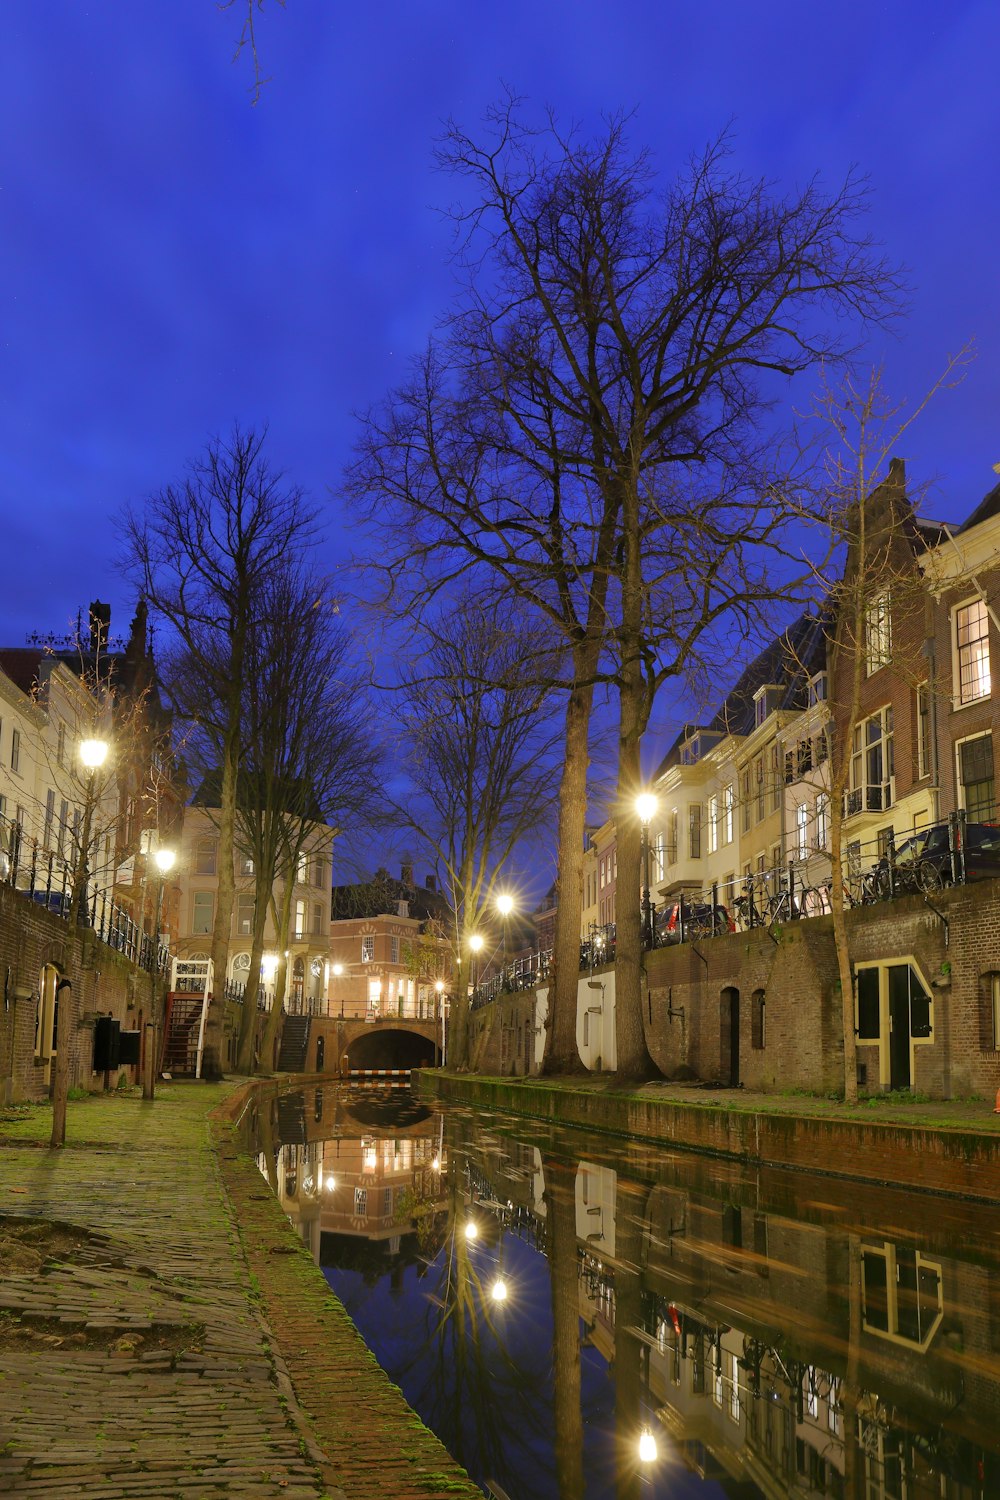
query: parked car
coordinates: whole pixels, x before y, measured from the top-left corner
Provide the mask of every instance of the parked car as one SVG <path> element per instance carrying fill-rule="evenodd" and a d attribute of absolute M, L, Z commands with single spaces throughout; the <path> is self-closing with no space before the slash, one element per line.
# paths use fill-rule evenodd
<path fill-rule="evenodd" d="M 689 901 L 685 899 L 683 903 L 683 940 L 736 931 L 735 923 L 727 908 L 721 904 L 712 907 L 711 903 L 700 901 Z M 657 942 L 661 944 L 682 941 L 681 905 L 679 901 L 657 913 L 656 936 Z"/>
<path fill-rule="evenodd" d="M 942 823 L 920 830 L 897 846 L 895 854 L 896 888 L 929 891 L 953 881 L 952 853 L 949 842 L 949 824 Z M 966 824 L 956 829 L 958 844 L 956 858 L 960 880 L 963 868 L 966 881 L 1000 876 L 1000 826 L 988 824 Z M 882 859 L 876 869 L 880 885 L 888 895 L 888 860 Z"/>

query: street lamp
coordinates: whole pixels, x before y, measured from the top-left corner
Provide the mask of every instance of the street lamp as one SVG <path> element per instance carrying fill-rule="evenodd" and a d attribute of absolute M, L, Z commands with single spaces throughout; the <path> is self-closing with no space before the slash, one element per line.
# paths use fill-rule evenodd
<path fill-rule="evenodd" d="M 643 891 L 642 898 L 643 933 L 644 946 L 651 949 L 654 944 L 652 914 L 650 896 L 650 859 L 649 826 L 658 806 L 657 798 L 651 792 L 643 792 L 636 797 L 635 810 L 640 820 L 642 840 Z"/>
<path fill-rule="evenodd" d="M 152 1100 L 155 1096 L 155 1061 L 157 1049 L 157 980 L 159 968 L 159 940 L 162 911 L 163 888 L 165 879 L 175 864 L 176 855 L 174 850 L 161 846 L 154 851 L 153 860 L 158 873 L 155 912 L 151 946 L 150 967 L 150 1018 L 146 1030 L 146 1052 L 143 1073 L 142 1098 Z"/>

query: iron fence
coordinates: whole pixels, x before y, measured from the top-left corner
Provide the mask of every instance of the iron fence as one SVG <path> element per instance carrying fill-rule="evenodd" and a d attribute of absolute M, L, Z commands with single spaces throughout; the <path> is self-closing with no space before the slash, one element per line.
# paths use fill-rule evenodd
<path fill-rule="evenodd" d="M 58 849 L 46 848 L 36 839 L 27 837 L 17 821 L 0 816 L 0 882 L 61 918 L 69 919 L 75 872 L 73 866 Z M 84 880 L 78 920 L 80 925 L 91 928 L 102 942 L 121 953 L 138 968 L 165 974 L 170 970 L 171 956 L 168 946 L 144 931 L 127 909 L 114 900 L 110 889 L 89 878 Z"/>
<path fill-rule="evenodd" d="M 787 923 L 830 914 L 833 909 L 833 867 L 828 852 L 816 849 L 779 867 L 764 868 L 670 897 L 652 907 L 653 946 L 761 928 L 772 930 Z M 869 841 L 847 840 L 843 860 L 843 901 L 847 909 L 918 893 L 928 900 L 943 886 L 967 883 L 970 861 L 979 854 L 971 842 L 965 812 L 957 812 L 941 823 L 918 829 L 897 843 L 893 830 L 888 828 Z M 985 863 L 981 872 L 1000 875 L 1000 829 L 992 865 Z"/>

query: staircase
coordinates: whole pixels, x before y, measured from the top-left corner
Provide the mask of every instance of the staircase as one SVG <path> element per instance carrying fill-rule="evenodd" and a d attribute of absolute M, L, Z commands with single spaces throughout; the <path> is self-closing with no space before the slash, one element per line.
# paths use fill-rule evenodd
<path fill-rule="evenodd" d="M 196 1070 L 198 1035 L 204 996 L 197 994 L 170 992 L 167 998 L 160 1071 L 176 1076 L 193 1076 Z"/>
<path fill-rule="evenodd" d="M 283 1022 L 277 1068 L 278 1072 L 303 1073 L 306 1069 L 306 1064 L 310 1026 L 310 1017 L 306 1015 L 285 1015 Z"/>

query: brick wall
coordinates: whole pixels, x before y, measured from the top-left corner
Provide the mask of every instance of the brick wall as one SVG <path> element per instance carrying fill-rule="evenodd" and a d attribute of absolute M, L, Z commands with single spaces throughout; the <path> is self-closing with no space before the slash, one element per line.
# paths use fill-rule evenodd
<path fill-rule="evenodd" d="M 0 1100 L 42 1099 L 48 1091 L 43 1066 L 35 1059 L 34 1048 L 41 975 L 44 965 L 53 965 L 72 980 L 77 1026 L 71 1041 L 70 1086 L 100 1087 L 104 1077 L 92 1071 L 94 1017 L 109 1014 L 119 1020 L 124 1030 L 142 1029 L 150 1014 L 150 975 L 144 970 L 136 975 L 133 965 L 86 930 L 79 932 L 75 953 L 69 951 L 67 923 L 7 886 L 0 887 Z M 128 1068 L 127 1074 L 134 1077 L 136 1069 Z"/>
<path fill-rule="evenodd" d="M 726 989 L 739 995 L 739 1078 L 747 1088 L 770 1090 L 800 1088 L 826 1092 L 842 1086 L 841 1002 L 831 917 L 786 924 L 775 932 L 776 942 L 764 931 L 731 935 L 654 952 L 647 959 L 653 1021 L 647 1024 L 649 1047 L 659 1068 L 669 1077 L 684 1066 L 706 1080 L 728 1082 L 725 1076 L 728 1042 Z M 1000 1053 L 984 1046 L 989 972 L 1000 968 L 1000 881 L 990 880 L 935 893 L 934 904 L 947 924 L 917 895 L 850 911 L 847 918 L 852 963 L 914 958 L 932 994 L 933 1037 L 913 1048 L 913 1088 L 936 1097 L 992 1096 L 1000 1085 Z M 878 1048 L 859 1044 L 859 1062 L 867 1063 L 869 1088 L 879 1088 Z M 764 992 L 764 1046 L 754 1046 L 753 996 Z"/>

